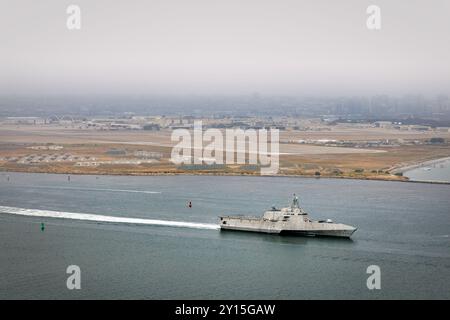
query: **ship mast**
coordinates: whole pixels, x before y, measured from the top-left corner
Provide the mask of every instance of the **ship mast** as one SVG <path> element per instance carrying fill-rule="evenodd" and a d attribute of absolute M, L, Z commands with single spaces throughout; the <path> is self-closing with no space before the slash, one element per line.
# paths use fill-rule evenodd
<path fill-rule="evenodd" d="M 293 198 L 291 206 L 292 211 L 293 210 L 297 208 L 299 208 L 299 200 L 297 196 L 295 195 L 297 194 L 293 194 Z"/>

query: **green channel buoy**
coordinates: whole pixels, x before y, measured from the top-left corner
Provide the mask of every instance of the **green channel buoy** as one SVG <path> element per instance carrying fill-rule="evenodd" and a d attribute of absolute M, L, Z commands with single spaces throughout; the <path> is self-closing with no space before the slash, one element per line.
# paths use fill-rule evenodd
<path fill-rule="evenodd" d="M 45 226 L 44 223 L 41 223 L 41 231 L 44 231 L 45 230 Z"/>

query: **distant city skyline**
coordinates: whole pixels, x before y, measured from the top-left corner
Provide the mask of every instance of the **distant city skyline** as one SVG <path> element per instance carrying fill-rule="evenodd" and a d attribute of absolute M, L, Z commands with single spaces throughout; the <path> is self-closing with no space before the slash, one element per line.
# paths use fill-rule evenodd
<path fill-rule="evenodd" d="M 390 95 L 419 94 L 427 95 L 450 94 L 450 2 L 445 0 L 426 1 L 350 0 L 337 1 L 271 0 L 199 0 L 185 1 L 179 0 L 117 1 L 85 0 L 70 1 L 62 0 L 17 0 L 3 2 L 0 18 L 1 57 L 0 62 L 0 95 L 92 94 L 239 95 L 257 92 L 263 95 L 328 96 L 360 96 L 384 93 Z M 381 30 L 369 30 L 365 24 L 368 17 L 366 10 L 371 4 L 381 7 Z M 81 10 L 81 30 L 67 30 L 67 6 L 77 4 Z"/>
<path fill-rule="evenodd" d="M 171 115 L 199 117 L 210 116 L 215 117 L 266 116 L 334 117 L 352 119 L 396 119 L 421 118 L 441 122 L 450 123 L 450 99 L 448 95 L 425 96 L 421 94 L 397 96 L 384 95 L 362 96 L 346 96 L 324 97 L 307 96 L 303 97 L 275 95 L 264 95 L 255 93 L 250 95 L 237 95 L 233 96 L 221 95 L 183 95 L 179 96 L 163 95 L 73 95 L 69 96 L 59 95 L 16 96 L 12 95 L 4 96 L 0 99 L 0 117 L 23 116 L 68 116 L 79 118 L 87 116 L 117 116 L 121 117 L 129 115 Z"/>

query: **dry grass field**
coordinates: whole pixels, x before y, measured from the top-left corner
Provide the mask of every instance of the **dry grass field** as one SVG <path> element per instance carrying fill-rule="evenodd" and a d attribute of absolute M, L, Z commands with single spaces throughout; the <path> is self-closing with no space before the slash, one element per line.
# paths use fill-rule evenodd
<path fill-rule="evenodd" d="M 204 167 L 193 169 L 177 166 L 169 161 L 172 148 L 176 143 L 171 141 L 171 130 L 153 131 L 99 131 L 57 126 L 25 126 L 2 125 L 0 129 L 0 169 L 4 171 L 41 172 L 80 174 L 122 174 L 137 175 L 170 174 L 259 174 L 258 170 L 253 169 L 248 166 L 237 165 L 217 167 Z M 289 175 L 340 177 L 368 179 L 407 180 L 401 176 L 390 173 L 392 168 L 450 156 L 450 146 L 446 144 L 436 145 L 424 144 L 363 148 L 335 147 L 306 144 L 282 143 L 280 147 L 280 174 Z M 361 141 L 389 139 L 413 140 L 423 142 L 433 137 L 438 136 L 450 140 L 450 133 L 387 130 L 378 128 L 353 129 L 341 128 L 333 128 L 328 131 L 281 131 L 280 140 L 315 139 L 327 139 L 351 141 Z M 70 153 L 71 159 L 84 158 L 94 159 L 100 164 L 93 166 L 84 166 L 76 165 L 77 161 L 38 161 L 31 163 L 22 163 L 18 160 L 34 154 L 36 158 Z M 135 151 L 155 152 L 162 155 L 156 160 L 137 164 L 131 162 L 139 160 L 135 155 Z M 36 150 L 29 148 L 36 145 L 62 145 L 62 150 Z M 122 154 L 109 154 L 109 150 L 121 150 Z"/>

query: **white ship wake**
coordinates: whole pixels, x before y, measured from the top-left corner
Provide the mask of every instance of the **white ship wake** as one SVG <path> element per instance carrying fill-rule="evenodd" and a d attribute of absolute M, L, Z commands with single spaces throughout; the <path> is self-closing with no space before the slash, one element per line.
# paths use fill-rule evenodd
<path fill-rule="evenodd" d="M 221 226 L 214 224 L 200 223 L 177 221 L 163 220 L 136 218 L 120 217 L 83 213 L 79 213 L 59 211 L 42 210 L 34 209 L 29 209 L 14 207 L 0 206 L 0 213 L 16 215 L 37 217 L 54 218 L 58 218 L 78 220 L 99 222 L 128 224 L 139 225 L 151 225 L 172 227 L 176 227 L 200 229 L 219 230 Z"/>

